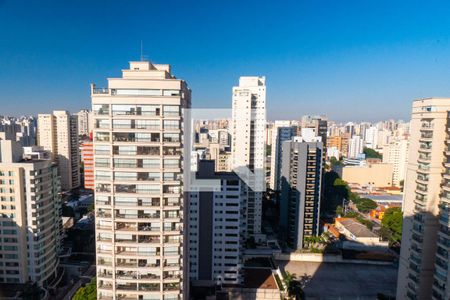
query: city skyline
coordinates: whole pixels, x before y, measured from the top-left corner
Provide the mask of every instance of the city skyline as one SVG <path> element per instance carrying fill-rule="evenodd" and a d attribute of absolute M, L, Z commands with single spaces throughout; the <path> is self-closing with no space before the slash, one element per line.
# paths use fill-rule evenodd
<path fill-rule="evenodd" d="M 0 4 L 0 24 L 5 28 L 9 28 L 0 44 L 0 85 L 3 91 L 2 114 L 15 114 L 16 102 L 23 103 L 23 114 L 34 114 L 60 108 L 73 112 L 89 107 L 88 85 L 93 82 L 104 83 L 104 75 L 118 77 L 117 66 L 125 68 L 128 62 L 139 58 L 141 41 L 147 58 L 153 62 L 171 61 L 177 74 L 191 82 L 195 107 L 230 107 L 231 87 L 235 85 L 240 75 L 267 76 L 268 119 L 293 119 L 306 114 L 325 114 L 335 121 L 350 120 L 355 114 L 362 120 L 409 119 L 411 103 L 414 99 L 446 95 L 450 93 L 445 80 L 450 61 L 446 49 L 450 43 L 445 15 L 450 7 L 439 1 L 432 8 L 406 3 L 399 3 L 394 7 L 383 2 L 375 5 L 349 3 L 345 5 L 330 3 L 324 6 L 288 3 L 283 7 L 273 7 L 267 3 L 243 3 L 236 10 L 234 6 L 204 3 L 173 2 L 170 8 L 161 2 L 140 5 L 139 10 L 113 2 L 106 6 L 96 3 L 68 5 L 45 2 L 37 4 L 28 3 L 30 10 L 20 10 L 19 3 L 4 0 Z M 171 38 L 182 27 L 186 34 L 179 37 L 182 48 L 172 46 Z M 172 26 L 158 26 L 169 19 Z M 331 26 L 322 24 L 321 19 L 326 19 Z M 122 18 L 122 22 L 113 22 L 118 17 Z M 429 20 L 431 15 L 434 21 L 431 27 Z M 408 18 L 400 18 L 407 13 Z M 210 26 L 199 26 L 204 23 Z"/>

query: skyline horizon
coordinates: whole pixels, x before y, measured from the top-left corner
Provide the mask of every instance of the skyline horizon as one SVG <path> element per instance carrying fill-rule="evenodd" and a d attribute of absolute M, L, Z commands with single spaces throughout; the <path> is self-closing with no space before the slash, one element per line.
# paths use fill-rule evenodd
<path fill-rule="evenodd" d="M 450 20 L 446 17 L 450 11 L 450 4 L 444 1 L 436 1 L 435 5 L 426 6 L 406 1 L 393 5 L 389 2 L 363 3 L 354 0 L 345 4 L 331 2 L 324 4 L 290 1 L 281 6 L 273 6 L 270 2 L 250 1 L 237 5 L 201 1 L 193 3 L 183 1 L 140 3 L 139 8 L 114 0 L 107 4 L 82 0 L 76 3 L 29 2 L 25 11 L 19 1 L 0 1 L 0 25 L 5 28 L 0 45 L 0 79 L 2 114 L 17 114 L 17 102 L 27 114 L 59 108 L 74 111 L 89 106 L 89 86 L 91 82 L 103 83 L 105 77 L 117 77 L 129 60 L 140 59 L 142 40 L 145 55 L 152 61 L 171 64 L 176 76 L 185 80 L 193 91 L 194 107 L 213 108 L 230 106 L 231 90 L 240 75 L 263 74 L 267 79 L 267 92 L 269 119 L 295 118 L 302 114 L 325 114 L 333 119 L 345 121 L 357 116 L 360 120 L 408 119 L 411 111 L 411 102 L 415 99 L 438 95 L 450 95 L 450 86 L 447 81 L 450 67 Z"/>

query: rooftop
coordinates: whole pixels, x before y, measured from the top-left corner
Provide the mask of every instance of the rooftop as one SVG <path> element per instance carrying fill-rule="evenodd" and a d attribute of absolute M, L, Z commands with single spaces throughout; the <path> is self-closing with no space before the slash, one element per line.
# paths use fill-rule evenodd
<path fill-rule="evenodd" d="M 256 269 L 250 268 L 243 269 L 244 277 L 244 288 L 261 289 L 274 289 L 279 290 L 277 285 L 270 269 L 254 268 Z"/>
<path fill-rule="evenodd" d="M 366 226 L 358 222 L 356 219 L 352 218 L 336 218 L 336 222 L 338 222 L 354 235 L 357 238 L 374 238 L 378 237 L 375 233 L 371 232 Z"/>

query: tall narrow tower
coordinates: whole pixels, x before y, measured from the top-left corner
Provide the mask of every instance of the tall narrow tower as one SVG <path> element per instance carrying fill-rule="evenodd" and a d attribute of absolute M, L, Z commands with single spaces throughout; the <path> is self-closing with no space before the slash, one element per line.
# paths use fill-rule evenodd
<path fill-rule="evenodd" d="M 183 161 L 183 108 L 190 107 L 190 92 L 185 81 L 176 78 L 171 74 L 169 65 L 153 64 L 147 61 L 130 62 L 130 68 L 122 71 L 122 78 L 108 78 L 108 88 L 98 89 L 93 84 L 91 93 L 94 118 L 94 145 L 97 257 L 97 287 L 98 299 L 162 299 L 188 299 L 188 271 L 183 259 L 187 257 L 184 239 L 184 199 L 182 185 Z"/>
<path fill-rule="evenodd" d="M 448 256 L 448 248 L 450 241 L 449 213 L 450 209 L 449 176 L 448 142 L 450 103 L 450 99 L 429 98 L 414 101 L 412 107 L 410 147 L 405 180 L 403 211 L 404 216 L 397 288 L 397 299 L 449 299 L 450 294 L 447 288 L 449 279 L 447 269 L 449 265 Z"/>
<path fill-rule="evenodd" d="M 246 216 L 246 235 L 257 238 L 261 231 L 262 203 L 263 192 L 265 185 L 265 159 L 266 115 L 266 94 L 265 77 L 240 77 L 239 82 L 239 86 L 233 88 L 232 113 L 232 170 L 241 175 L 245 169 L 251 173 L 247 180 L 247 189 L 245 202 Z"/>
<path fill-rule="evenodd" d="M 38 114 L 38 131 L 37 133 L 38 145 L 43 147 L 47 151 L 51 152 L 52 161 L 57 163 L 59 176 L 61 177 L 61 186 L 62 190 L 70 190 L 80 186 L 80 175 L 78 135 L 78 125 L 77 116 L 72 116 L 68 111 L 55 111 L 51 114 Z"/>

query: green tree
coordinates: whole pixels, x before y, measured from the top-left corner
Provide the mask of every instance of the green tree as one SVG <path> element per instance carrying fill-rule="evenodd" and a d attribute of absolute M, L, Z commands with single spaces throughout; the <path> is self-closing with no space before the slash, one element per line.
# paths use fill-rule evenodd
<path fill-rule="evenodd" d="M 374 209 L 378 206 L 376 202 L 370 199 L 366 198 L 360 198 L 359 201 L 357 201 L 356 205 L 359 211 L 365 213 L 367 213 Z"/>
<path fill-rule="evenodd" d="M 335 157 L 331 157 L 330 160 L 330 164 L 332 168 L 336 166 L 342 166 L 343 164 L 339 159 L 338 161 Z"/>
<path fill-rule="evenodd" d="M 286 271 L 286 272 L 283 279 L 285 285 L 287 289 L 287 292 L 289 299 L 303 299 L 304 294 L 303 293 L 301 286 L 301 284 L 297 279 L 295 274 L 290 273 Z"/>
<path fill-rule="evenodd" d="M 365 147 L 363 150 L 364 155 L 365 153 L 366 158 L 377 158 L 381 159 L 382 157 L 382 155 L 380 153 L 373 149 Z"/>
<path fill-rule="evenodd" d="M 72 300 L 96 300 L 97 291 L 96 288 L 96 278 L 94 277 L 87 285 L 78 289 L 74 296 L 73 296 Z"/>
<path fill-rule="evenodd" d="M 393 207 L 391 208 L 387 208 L 385 212 L 381 223 L 382 227 L 380 232 L 383 237 L 386 238 L 392 243 L 401 242 L 403 215 L 400 207 Z"/>

